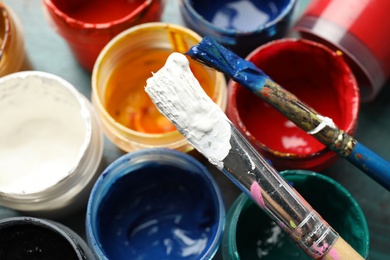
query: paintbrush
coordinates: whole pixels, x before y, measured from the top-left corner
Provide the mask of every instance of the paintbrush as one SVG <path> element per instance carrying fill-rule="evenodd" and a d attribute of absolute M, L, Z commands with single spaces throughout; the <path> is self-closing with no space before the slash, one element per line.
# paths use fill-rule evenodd
<path fill-rule="evenodd" d="M 171 121 L 182 134 L 186 137 L 187 141 L 221 171 L 227 175 L 237 186 L 269 215 L 282 229 L 289 234 L 308 255 L 314 258 L 333 259 L 362 259 L 360 255 L 329 226 L 316 211 L 312 208 L 250 144 L 229 120 L 221 109 L 207 95 L 191 72 L 188 59 L 183 54 L 173 53 L 168 58 L 165 65 L 148 80 L 145 90 L 161 113 Z"/>
<path fill-rule="evenodd" d="M 331 150 L 335 152 L 341 157 L 346 159 L 388 190 L 390 190 L 390 163 L 360 143 L 354 138 L 337 127 L 330 118 L 322 116 L 306 104 L 301 101 L 294 95 L 276 83 L 255 65 L 251 62 L 243 59 L 224 47 L 215 40 L 205 36 L 198 45 L 191 47 L 187 54 L 196 60 L 223 73 L 268 103 L 275 108 L 304 131 L 313 136 Z"/>

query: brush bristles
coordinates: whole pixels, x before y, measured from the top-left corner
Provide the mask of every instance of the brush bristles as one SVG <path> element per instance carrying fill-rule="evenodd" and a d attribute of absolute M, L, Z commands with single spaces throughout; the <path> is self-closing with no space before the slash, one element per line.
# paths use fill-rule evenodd
<path fill-rule="evenodd" d="M 147 86 L 144 88 L 160 112 L 172 122 L 176 127 L 178 131 L 186 137 L 188 142 L 193 146 L 214 164 L 221 168 L 222 161 L 226 156 L 230 148 L 230 127 L 227 117 L 217 104 L 213 102 L 200 85 L 198 81 L 191 72 L 187 58 L 183 55 L 178 53 L 174 53 L 169 56 L 164 67 L 147 80 Z"/>
<path fill-rule="evenodd" d="M 259 89 L 259 86 L 263 86 L 267 77 L 256 65 L 240 57 L 220 44 L 212 38 L 206 36 L 196 45 L 190 48 L 190 50 L 186 53 L 192 58 L 200 62 L 225 74 L 238 83 L 248 88 L 252 91 Z"/>

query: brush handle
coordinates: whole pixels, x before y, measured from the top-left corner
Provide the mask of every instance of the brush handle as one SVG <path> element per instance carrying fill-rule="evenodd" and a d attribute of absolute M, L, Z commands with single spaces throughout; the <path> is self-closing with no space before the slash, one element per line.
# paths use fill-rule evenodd
<path fill-rule="evenodd" d="M 390 163 L 358 142 L 352 137 L 330 122 L 326 122 L 326 118 L 319 114 L 312 108 L 300 101 L 297 97 L 280 86 L 269 78 L 266 78 L 264 86 L 252 92 L 271 105 L 302 129 L 310 134 L 330 149 L 356 166 L 381 185 L 388 190 L 390 190 Z"/>
<path fill-rule="evenodd" d="M 294 239 L 299 246 L 305 250 L 308 255 L 314 258 L 319 258 L 325 256 L 339 240 L 339 235 L 322 218 L 296 190 L 291 187 L 282 177 L 249 143 L 230 121 L 231 129 L 231 136 L 230 140 L 231 148 L 228 155 L 223 161 L 223 168 L 219 169 L 228 176 L 237 186 L 269 215 L 290 237 Z M 350 247 L 342 247 L 347 251 L 355 251 Z M 355 252 L 350 252 L 350 254 L 358 254 Z"/>
<path fill-rule="evenodd" d="M 359 254 L 341 237 L 339 237 L 336 241 L 332 248 L 323 256 L 322 260 L 348 260 L 363 259 L 363 257 Z"/>
<path fill-rule="evenodd" d="M 366 174 L 379 183 L 388 190 L 390 190 L 390 163 L 379 156 L 366 147 L 362 143 L 357 142 L 355 147 L 352 152 L 348 155 L 347 159 L 353 164 L 363 170 Z"/>

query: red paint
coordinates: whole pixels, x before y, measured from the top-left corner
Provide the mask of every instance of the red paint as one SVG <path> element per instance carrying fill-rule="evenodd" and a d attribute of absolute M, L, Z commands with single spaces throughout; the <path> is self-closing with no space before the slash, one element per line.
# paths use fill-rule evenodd
<path fill-rule="evenodd" d="M 135 0 L 131 1 L 125 0 L 89 0 L 85 1 L 77 1 L 76 4 L 72 4 L 72 2 L 64 6 L 64 12 L 66 12 L 68 16 L 82 22 L 89 23 L 107 23 L 124 18 L 136 10 L 140 6 L 144 4 L 145 0 Z M 53 3 L 59 3 L 64 1 L 53 0 Z"/>
<path fill-rule="evenodd" d="M 95 62 L 103 47 L 113 38 L 118 34 L 127 29 L 138 24 L 160 21 L 161 16 L 165 5 L 165 0 L 134 0 L 132 1 L 124 0 L 43 0 L 43 4 L 46 17 L 51 26 L 66 40 L 78 62 L 88 71 L 92 71 Z"/>
<path fill-rule="evenodd" d="M 301 32 L 304 38 L 310 39 L 311 35 L 317 36 L 316 40 L 325 43 L 328 41 L 328 46 L 336 46 L 348 55 L 348 61 L 354 72 L 359 80 L 360 85 L 374 84 L 371 94 L 364 93 L 363 98 L 369 100 L 375 96 L 384 83 L 385 80 L 390 77 L 390 36 L 387 25 L 390 7 L 390 1 L 386 0 L 312 0 L 308 6 L 297 25 L 296 29 Z M 306 22 L 310 20 L 316 24 L 311 28 L 306 27 Z M 325 23 L 328 29 L 324 29 Z M 369 54 L 361 54 L 367 52 Z"/>
<path fill-rule="evenodd" d="M 285 39 L 272 42 L 262 46 L 250 54 L 248 59 L 254 63 L 276 82 L 295 95 L 302 101 L 324 116 L 330 117 L 338 127 L 351 134 L 355 130 L 359 107 L 359 94 L 356 82 L 349 68 L 341 57 L 322 45 L 309 41 L 303 40 Z M 296 126 L 283 115 L 270 105 L 241 86 L 233 82 L 229 82 L 229 100 L 227 110 L 227 115 L 232 121 L 252 142 L 257 149 L 272 161 L 275 167 L 281 169 L 294 168 L 318 170 L 325 167 L 335 160 L 336 155 L 330 151 L 319 141 Z"/>
<path fill-rule="evenodd" d="M 315 0 L 310 3 L 306 12 L 307 15 L 320 16 L 341 26 L 358 38 L 375 54 L 378 59 L 385 62 L 384 69 L 390 73 L 390 35 L 388 30 L 387 23 L 389 17 L 390 1 L 386 0 L 342 0 Z"/>

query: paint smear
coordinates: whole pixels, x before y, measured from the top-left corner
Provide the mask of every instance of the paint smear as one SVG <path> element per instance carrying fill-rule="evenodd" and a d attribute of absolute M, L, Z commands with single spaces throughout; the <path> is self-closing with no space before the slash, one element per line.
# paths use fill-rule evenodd
<path fill-rule="evenodd" d="M 250 190 L 252 197 L 254 200 L 261 208 L 266 209 L 266 205 L 265 204 L 261 193 L 261 189 L 260 185 L 256 182 L 253 182 L 250 188 Z"/>
<path fill-rule="evenodd" d="M 177 53 L 173 53 L 169 57 L 163 67 L 150 78 L 147 81 L 147 85 L 145 89 L 160 112 L 170 120 L 175 125 L 179 132 L 185 136 L 188 142 L 207 158 L 214 165 L 220 169 L 223 169 L 223 161 L 228 154 L 231 148 L 230 142 L 231 132 L 229 121 L 223 111 L 211 99 L 204 91 L 198 81 L 191 72 L 188 59 L 183 54 Z"/>
<path fill-rule="evenodd" d="M 337 260 L 341 259 L 339 258 L 339 254 L 336 249 L 332 248 L 332 250 L 331 248 L 328 254 L 331 258 L 332 256 L 332 259 Z"/>
<path fill-rule="evenodd" d="M 316 253 L 317 251 L 319 255 L 324 255 L 329 248 L 329 244 L 325 243 L 321 246 L 318 246 L 318 245 L 315 241 L 312 246 L 312 249 L 316 251 Z"/>

